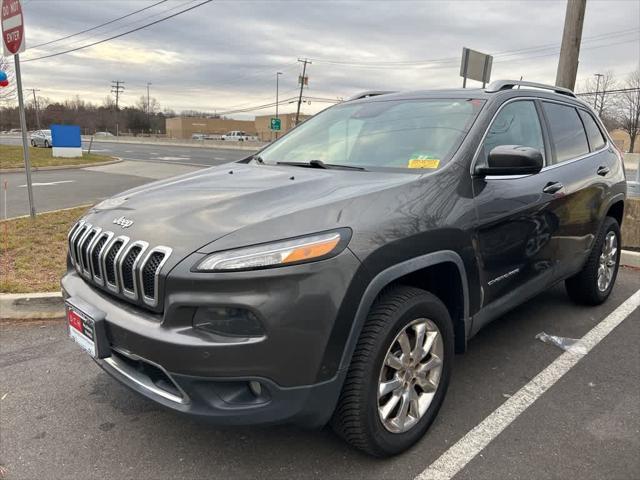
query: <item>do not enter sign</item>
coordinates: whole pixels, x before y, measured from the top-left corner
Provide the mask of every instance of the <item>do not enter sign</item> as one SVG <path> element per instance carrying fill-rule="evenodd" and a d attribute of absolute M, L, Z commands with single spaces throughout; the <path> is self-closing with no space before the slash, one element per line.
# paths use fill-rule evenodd
<path fill-rule="evenodd" d="M 1 14 L 2 36 L 5 55 L 13 55 L 25 51 L 24 24 L 21 6 L 19 0 L 2 0 Z"/>

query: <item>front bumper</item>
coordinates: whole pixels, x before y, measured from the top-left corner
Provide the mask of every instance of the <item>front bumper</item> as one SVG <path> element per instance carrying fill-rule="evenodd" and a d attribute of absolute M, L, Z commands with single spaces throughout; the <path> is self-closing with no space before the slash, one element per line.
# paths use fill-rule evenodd
<path fill-rule="evenodd" d="M 330 418 L 340 391 L 344 372 L 336 371 L 329 372 L 323 363 L 343 296 L 360 264 L 348 249 L 336 257 L 321 262 L 259 271 L 218 274 L 195 274 L 178 265 L 167 278 L 164 314 L 157 314 L 123 302 L 89 285 L 74 271 L 69 271 L 61 281 L 65 297 L 77 298 L 104 313 L 106 333 L 112 356 L 97 361 L 105 371 L 137 392 L 173 410 L 207 417 L 220 424 L 265 424 L 291 422 L 309 426 L 323 425 Z M 197 307 L 230 306 L 249 309 L 257 315 L 264 328 L 264 336 L 256 338 L 240 338 L 216 336 L 192 327 L 193 316 Z M 250 387 L 251 381 L 260 383 L 261 393 L 257 395 Z"/>

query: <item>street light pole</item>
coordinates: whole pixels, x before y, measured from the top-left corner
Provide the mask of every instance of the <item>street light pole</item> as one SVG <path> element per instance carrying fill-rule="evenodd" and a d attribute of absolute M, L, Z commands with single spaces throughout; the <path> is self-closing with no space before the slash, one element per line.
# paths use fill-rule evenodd
<path fill-rule="evenodd" d="M 594 109 L 598 110 L 597 109 L 597 106 L 599 90 L 600 80 L 604 75 L 599 73 L 597 73 L 593 75 L 597 77 L 597 82 L 595 96 L 594 105 Z"/>
<path fill-rule="evenodd" d="M 276 114 L 275 112 L 276 119 L 279 119 L 278 107 L 279 101 L 279 76 L 282 75 L 282 72 L 276 72 L 276 104 L 275 109 L 276 107 Z M 277 140 L 278 136 L 278 131 L 275 131 L 275 137 Z"/>

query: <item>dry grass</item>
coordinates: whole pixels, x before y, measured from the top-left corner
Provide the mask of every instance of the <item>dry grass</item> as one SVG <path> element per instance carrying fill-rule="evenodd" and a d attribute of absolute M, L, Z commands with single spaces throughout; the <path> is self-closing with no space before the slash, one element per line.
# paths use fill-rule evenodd
<path fill-rule="evenodd" d="M 90 155 L 84 153 L 82 157 L 74 158 L 58 158 L 52 156 L 52 149 L 29 147 L 30 159 L 32 167 L 59 166 L 71 166 L 90 163 L 110 161 L 113 157 L 92 154 Z M 23 168 L 24 166 L 22 146 L 6 145 L 0 145 L 0 169 L 15 168 Z"/>
<path fill-rule="evenodd" d="M 39 214 L 34 221 L 28 217 L 4 221 L 0 222 L 0 293 L 21 293 L 45 291 L 57 291 L 60 287 L 59 281 L 66 269 L 67 233 L 75 221 L 86 211 L 87 207 L 80 207 L 68 210 Z"/>

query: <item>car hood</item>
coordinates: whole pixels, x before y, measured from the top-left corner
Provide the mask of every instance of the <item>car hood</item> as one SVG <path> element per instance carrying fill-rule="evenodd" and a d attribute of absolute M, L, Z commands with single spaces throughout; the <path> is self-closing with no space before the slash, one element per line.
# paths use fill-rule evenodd
<path fill-rule="evenodd" d="M 417 175 L 412 173 L 369 172 L 235 163 L 216 167 L 153 183 L 127 191 L 92 208 L 84 219 L 90 224 L 128 237 L 132 240 L 145 240 L 152 246 L 170 246 L 177 254 L 176 259 L 198 250 L 211 251 L 210 243 L 233 232 L 240 233 L 233 236 L 235 243 L 250 244 L 346 226 L 356 213 L 344 214 L 354 199 L 380 192 L 415 180 Z M 243 229 L 251 231 L 244 238 Z"/>

